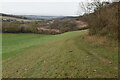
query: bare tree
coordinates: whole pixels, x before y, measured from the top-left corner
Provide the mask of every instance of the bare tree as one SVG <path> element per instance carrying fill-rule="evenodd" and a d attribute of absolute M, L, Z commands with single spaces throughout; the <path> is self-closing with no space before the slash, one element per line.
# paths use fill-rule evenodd
<path fill-rule="evenodd" d="M 91 7 L 89 2 L 80 2 L 79 5 L 79 11 L 81 8 L 83 12 L 84 10 L 84 13 L 90 13 L 92 8 L 91 9 L 92 5 Z"/>
<path fill-rule="evenodd" d="M 81 2 L 79 3 L 79 7 L 87 14 L 88 14 L 100 9 L 105 6 L 108 5 L 114 1 L 112 0 L 106 0 L 108 1 L 102 0 L 103 1 L 99 0 L 93 0 L 90 2 Z"/>

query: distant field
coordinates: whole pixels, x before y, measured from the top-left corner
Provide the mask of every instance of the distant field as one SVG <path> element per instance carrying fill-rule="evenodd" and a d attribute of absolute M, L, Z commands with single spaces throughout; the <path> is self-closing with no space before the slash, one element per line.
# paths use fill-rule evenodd
<path fill-rule="evenodd" d="M 51 35 L 31 34 L 3 34 L 3 77 L 6 78 L 54 78 L 114 78 L 118 76 L 117 73 L 116 67 L 117 67 L 118 60 L 118 56 L 117 49 L 115 49 L 111 47 L 106 47 L 96 46 L 84 40 L 81 35 L 87 33 L 87 29 L 83 31 L 77 31 L 69 32 L 57 35 Z M 111 60 L 111 63 L 106 63 Z"/>
<path fill-rule="evenodd" d="M 34 20 L 32 20 L 20 19 L 21 18 L 10 17 L 6 16 L 8 17 L 4 16 L 0 16 L 0 19 L 11 19 L 19 21 L 26 21 L 29 22 Z"/>

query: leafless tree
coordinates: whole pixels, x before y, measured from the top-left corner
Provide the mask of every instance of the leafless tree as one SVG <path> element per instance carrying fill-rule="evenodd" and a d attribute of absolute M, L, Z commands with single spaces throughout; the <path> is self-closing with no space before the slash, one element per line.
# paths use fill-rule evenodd
<path fill-rule="evenodd" d="M 81 2 L 80 1 L 79 6 L 84 12 L 88 14 L 100 9 L 101 8 L 104 6 L 106 6 L 113 2 L 113 0 L 93 0 L 90 2 Z"/>

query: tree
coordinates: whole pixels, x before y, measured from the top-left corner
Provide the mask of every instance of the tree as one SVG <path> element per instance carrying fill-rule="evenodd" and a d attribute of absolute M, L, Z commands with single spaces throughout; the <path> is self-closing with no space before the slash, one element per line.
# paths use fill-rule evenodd
<path fill-rule="evenodd" d="M 90 2 L 81 2 L 79 3 L 79 7 L 82 8 L 82 9 L 86 15 L 87 14 L 92 13 L 92 12 L 100 10 L 101 8 L 108 5 L 114 1 L 110 0 L 106 0 L 108 1 L 102 0 L 94 0 Z M 79 14 L 79 13 L 78 12 L 78 14 Z"/>

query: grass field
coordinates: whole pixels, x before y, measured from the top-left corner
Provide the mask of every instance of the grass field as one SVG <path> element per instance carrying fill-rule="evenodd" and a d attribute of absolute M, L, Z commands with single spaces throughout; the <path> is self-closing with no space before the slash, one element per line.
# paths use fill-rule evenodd
<path fill-rule="evenodd" d="M 40 20 L 30 20 L 17 18 L 13 17 L 10 17 L 6 16 L 8 17 L 4 16 L 0 16 L 0 19 L 10 19 L 18 21 L 22 21 L 29 22 L 38 21 Z"/>
<path fill-rule="evenodd" d="M 87 29 L 83 31 L 77 31 L 69 32 L 57 35 L 51 35 L 31 34 L 3 34 L 3 77 L 6 78 L 114 78 L 118 76 L 117 73 L 118 70 L 116 69 L 118 64 L 118 52 L 116 48 L 111 47 L 107 47 L 97 46 L 86 41 L 82 36 L 82 35 L 87 33 Z"/>

